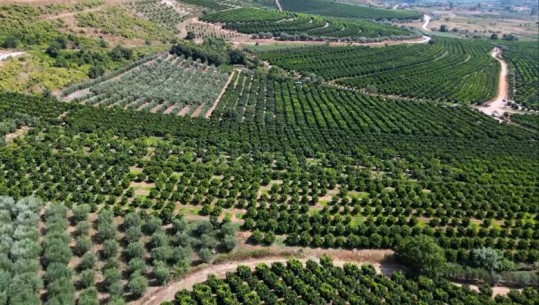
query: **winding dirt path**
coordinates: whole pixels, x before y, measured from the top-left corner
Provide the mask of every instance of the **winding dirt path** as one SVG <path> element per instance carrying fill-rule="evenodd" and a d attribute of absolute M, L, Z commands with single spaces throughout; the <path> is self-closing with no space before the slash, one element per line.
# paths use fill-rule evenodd
<path fill-rule="evenodd" d="M 271 264 L 277 262 L 285 262 L 294 258 L 288 255 L 279 255 L 271 257 L 242 260 L 213 265 L 209 265 L 186 276 L 179 280 L 152 292 L 141 299 L 131 304 L 140 305 L 158 305 L 163 302 L 173 300 L 176 292 L 185 289 L 191 289 L 194 284 L 204 282 L 210 274 L 214 274 L 219 278 L 224 278 L 227 272 L 231 272 L 236 271 L 237 267 L 241 265 L 253 269 L 259 264 Z M 378 274 L 392 274 L 399 266 L 388 264 L 381 264 L 385 257 L 394 252 L 390 250 L 361 250 L 353 252 L 354 257 L 348 257 L 352 253 L 345 253 L 342 257 L 331 255 L 336 251 L 316 249 L 316 252 L 309 253 L 309 250 L 304 256 L 300 255 L 296 258 L 304 264 L 308 259 L 317 261 L 322 255 L 327 254 L 333 258 L 334 265 L 338 266 L 342 266 L 346 263 L 367 264 L 373 265 Z"/>
<path fill-rule="evenodd" d="M 501 67 L 500 75 L 499 76 L 498 93 L 496 97 L 490 101 L 485 103 L 478 108 L 481 112 L 494 117 L 498 117 L 502 116 L 506 112 L 512 112 L 506 108 L 507 104 L 508 93 L 508 82 L 507 77 L 508 71 L 508 67 L 505 61 L 501 57 L 502 51 L 497 47 L 489 54 L 494 58 L 500 63 Z"/>
<path fill-rule="evenodd" d="M 427 27 L 430 22 L 432 18 L 431 16 L 425 14 L 423 17 L 424 21 L 424 23 L 422 27 L 423 30 L 429 32 L 430 32 L 430 28 L 429 30 L 428 27 Z"/>

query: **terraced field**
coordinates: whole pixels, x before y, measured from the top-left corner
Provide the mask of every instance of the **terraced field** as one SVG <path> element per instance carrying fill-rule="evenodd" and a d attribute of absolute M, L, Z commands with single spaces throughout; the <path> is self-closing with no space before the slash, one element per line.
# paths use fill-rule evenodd
<path fill-rule="evenodd" d="M 285 69 L 307 75 L 311 73 L 340 85 L 367 90 L 369 92 L 427 99 L 469 103 L 480 103 L 488 100 L 496 95 L 500 65 L 488 55 L 493 46 L 485 42 L 472 42 L 460 40 L 438 38 L 434 44 L 389 46 L 384 48 L 309 46 L 294 48 L 283 48 L 272 51 L 259 51 L 260 58 Z"/>
<path fill-rule="evenodd" d="M 260 35 L 267 36 L 268 32 L 274 37 L 278 37 L 284 40 L 336 40 L 336 39 L 357 41 L 369 38 L 410 37 L 410 36 L 417 37 L 413 33 L 400 28 L 379 24 L 367 21 L 355 21 L 348 19 L 342 19 L 330 17 L 323 18 L 319 16 L 250 8 L 242 8 L 238 9 L 222 11 L 203 16 L 202 20 L 209 22 L 224 24 L 225 28 L 248 34 Z"/>
<path fill-rule="evenodd" d="M 382 8 L 350 5 L 324 0 L 311 0 L 307 1 L 297 0 L 279 0 L 280 3 L 283 10 L 288 11 L 297 12 L 327 16 L 373 20 L 386 19 L 421 19 L 422 14 L 414 11 L 386 9 Z"/>

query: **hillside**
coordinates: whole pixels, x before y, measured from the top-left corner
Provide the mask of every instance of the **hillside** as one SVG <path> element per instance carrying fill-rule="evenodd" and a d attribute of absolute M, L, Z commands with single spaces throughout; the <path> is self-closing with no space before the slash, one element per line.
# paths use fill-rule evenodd
<path fill-rule="evenodd" d="M 338 304 L 529 305 L 539 303 L 539 137 L 536 41 L 524 41 L 492 22 L 492 33 L 467 34 L 446 27 L 465 10 L 479 12 L 468 19 L 483 23 L 482 7 L 459 3 L 446 7 L 422 2 L 396 5 L 371 1 L 371 7 L 351 5 L 359 1 L 235 0 L 11 0 L 0 3 L 0 285 L 0 305 L 185 305 Z M 432 25 L 448 21 L 444 28 L 432 29 Z M 533 17 L 521 17 L 523 28 Z"/>

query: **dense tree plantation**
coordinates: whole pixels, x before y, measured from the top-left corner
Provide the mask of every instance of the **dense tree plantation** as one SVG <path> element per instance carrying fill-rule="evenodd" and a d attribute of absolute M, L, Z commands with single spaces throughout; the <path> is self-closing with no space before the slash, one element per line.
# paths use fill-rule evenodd
<path fill-rule="evenodd" d="M 98 206 L 109 206 L 119 212 L 133 209 L 151 209 L 164 221 L 171 221 L 178 204 L 201 206 L 200 214 L 217 216 L 232 207 L 245 211 L 243 229 L 286 236 L 286 243 L 293 245 L 362 248 L 392 248 L 405 236 L 432 235 L 444 249 L 449 261 L 468 261 L 471 250 L 489 245 L 503 251 L 512 260 L 533 262 L 538 256 L 535 218 L 537 214 L 537 159 L 534 140 L 538 134 L 515 126 L 503 126 L 462 106 L 454 108 L 430 103 L 418 104 L 363 97 L 348 91 L 255 78 L 249 84 L 247 75 L 240 74 L 236 82 L 250 87 L 239 99 L 270 101 L 274 99 L 260 83 L 274 88 L 287 103 L 275 101 L 272 109 L 289 109 L 274 112 L 275 119 L 257 120 L 226 116 L 227 110 L 207 121 L 163 117 L 158 115 L 74 105 L 10 95 L 3 95 L 2 105 L 12 113 L 24 113 L 40 118 L 41 124 L 2 149 L 2 192 L 16 197 L 34 194 L 43 198 L 68 204 L 83 202 Z M 136 195 L 138 182 L 151 186 L 147 193 Z M 237 95 L 229 88 L 223 99 L 224 106 Z M 352 111 L 357 103 L 365 105 L 357 115 L 351 111 L 346 118 L 344 110 Z M 40 113 L 40 103 L 47 105 L 48 113 Z M 409 124 L 408 130 L 390 126 Z M 70 114 L 58 119 L 65 110 Z M 322 115 L 317 109 L 326 109 Z"/>
<path fill-rule="evenodd" d="M 202 20 L 209 22 L 224 24 L 224 28 L 256 36 L 262 38 L 278 37 L 283 40 L 322 40 L 332 41 L 336 40 L 347 41 L 382 41 L 389 38 L 402 39 L 417 38 L 419 35 L 407 30 L 373 22 L 303 14 L 251 8 L 241 8 L 230 10 L 225 10 L 203 16 Z"/>
<path fill-rule="evenodd" d="M 40 304 L 40 299 L 46 298 L 45 304 L 122 304 L 126 301 L 139 299 L 151 286 L 159 286 L 188 271 L 193 261 L 199 260 L 208 261 L 212 259 L 212 251 L 228 252 L 234 248 L 234 228 L 229 222 L 215 223 L 207 221 L 196 223 L 186 222 L 182 217 L 176 217 L 170 221 L 171 225 L 166 227 L 160 218 L 145 212 L 132 212 L 119 216 L 109 209 L 102 209 L 96 213 L 96 207 L 88 204 L 78 204 L 70 210 L 65 205 L 53 205 L 44 207 L 42 202 L 33 197 L 22 198 L 17 201 L 10 197 L 0 197 L 2 261 L 0 292 L 0 301 L 4 304 Z M 39 218 L 44 214 L 44 222 Z M 45 228 L 39 232 L 38 227 Z"/>
<path fill-rule="evenodd" d="M 345 4 L 351 1 L 243 0 L 86 0 L 0 5 L 0 301 L 0 305 L 81 305 L 312 304 L 529 305 L 539 303 L 539 116 L 532 110 L 537 108 L 537 45 L 531 42 L 449 38 L 451 33 L 421 32 L 415 28 L 425 12 L 427 7 L 403 10 Z"/>
<path fill-rule="evenodd" d="M 513 114 L 515 115 L 511 115 L 511 120 L 521 125 L 532 129 L 539 130 L 539 115 L 535 114 L 536 115 L 520 114 Z"/>
<path fill-rule="evenodd" d="M 227 273 L 226 278 L 220 280 L 211 275 L 206 282 L 194 285 L 192 291 L 183 290 L 177 292 L 174 301 L 161 303 L 162 305 L 179 304 L 261 304 L 326 304 L 455 304 L 533 304 L 539 300 L 539 295 L 536 289 L 528 288 L 520 292 L 512 291 L 508 296 L 492 299 L 488 292 L 476 292 L 453 284 L 443 279 L 430 279 L 426 277 L 409 278 L 399 271 L 390 277 L 377 274 L 372 266 L 368 265 L 359 266 L 347 263 L 342 267 L 334 266 L 330 258 L 322 258 L 319 263 L 309 260 L 304 266 L 300 261 L 291 260 L 286 263 L 275 263 L 270 266 L 264 264 L 258 265 L 254 271 L 244 266 L 239 266 L 236 272 Z"/>
<path fill-rule="evenodd" d="M 388 9 L 379 8 L 375 7 L 359 6 L 345 4 L 323 0 L 311 0 L 307 2 L 300 0 L 279 0 L 283 10 L 297 12 L 327 16 L 375 20 L 384 19 L 421 19 L 422 17 L 421 13 L 413 11 Z"/>
<path fill-rule="evenodd" d="M 481 103 L 493 97 L 497 91 L 499 64 L 488 55 L 493 46 L 487 42 L 477 42 L 455 39 L 436 38 L 433 44 L 400 45 L 381 48 L 352 46 L 348 47 L 308 46 L 281 49 L 259 52 L 260 58 L 288 70 L 295 71 L 307 76 L 313 74 L 324 79 L 338 84 L 365 90 L 371 93 L 390 94 L 409 97 L 456 102 Z"/>
<path fill-rule="evenodd" d="M 537 60 L 537 55 L 539 52 L 539 48 L 536 42 L 522 42 L 509 44 L 506 41 L 503 46 L 503 57 L 507 60 L 511 70 L 512 70 L 513 98 L 516 102 L 524 107 L 532 109 L 539 110 L 539 77 L 537 73 L 539 69 L 539 64 Z"/>

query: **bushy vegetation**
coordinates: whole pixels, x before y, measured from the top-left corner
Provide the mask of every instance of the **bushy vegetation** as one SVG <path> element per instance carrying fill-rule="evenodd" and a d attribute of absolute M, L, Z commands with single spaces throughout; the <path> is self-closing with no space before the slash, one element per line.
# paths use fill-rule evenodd
<path fill-rule="evenodd" d="M 25 5 L 2 4 L 0 7 L 0 47 L 5 48 L 16 48 L 29 45 L 41 45 L 49 42 L 61 34 L 51 24 L 46 21 L 36 21 L 35 19 L 39 16 L 40 12 L 38 9 L 31 6 Z"/>
<path fill-rule="evenodd" d="M 402 96 L 423 98 L 431 100 L 448 100 L 454 102 L 481 103 L 496 95 L 500 67 L 498 63 L 488 55 L 493 46 L 485 42 L 477 42 L 454 39 L 437 38 L 435 44 L 389 46 L 384 48 L 311 46 L 279 49 L 259 52 L 259 57 L 285 69 L 299 72 L 306 76 L 313 74 L 317 77 L 350 87 L 360 88 L 370 93 L 393 94 Z"/>
<path fill-rule="evenodd" d="M 127 10 L 121 7 L 114 6 L 95 12 L 82 12 L 75 15 L 78 22 L 78 26 L 85 28 L 93 28 L 98 29 L 100 33 L 115 35 L 131 39 L 136 38 L 150 40 L 168 40 L 173 37 L 173 33 L 158 26 L 152 22 L 141 18 L 137 18 L 129 13 Z"/>
<path fill-rule="evenodd" d="M 367 21 L 358 21 L 347 19 L 343 19 L 276 11 L 251 8 L 241 8 L 237 9 L 221 11 L 203 16 L 202 20 L 214 23 L 222 23 L 226 29 L 235 30 L 241 33 L 250 34 L 260 38 L 268 38 L 277 37 L 283 40 L 324 40 L 333 41 L 337 40 L 346 41 L 371 41 L 371 38 L 381 41 L 388 38 L 399 39 L 412 38 L 417 36 L 409 31 L 399 28 L 371 22 Z"/>
<path fill-rule="evenodd" d="M 421 276 L 417 278 L 410 278 L 398 271 L 390 277 L 377 274 L 373 267 L 369 265 L 359 266 L 347 263 L 342 267 L 335 267 L 330 258 L 322 258 L 320 263 L 308 260 L 304 266 L 300 261 L 290 260 L 286 264 L 275 263 L 270 266 L 259 264 L 253 272 L 246 266 L 239 266 L 236 272 L 227 274 L 226 279 L 218 279 L 214 276 L 209 276 L 206 282 L 194 285 L 192 291 L 183 290 L 177 292 L 174 301 L 161 303 L 162 305 L 179 304 L 261 304 L 276 304 L 280 302 L 287 304 L 441 304 L 532 304 L 539 301 L 539 293 L 530 287 L 522 291 L 512 291 L 505 297 L 498 296 L 493 300 L 489 294 L 476 292 L 463 287 L 458 287 L 446 280 L 440 279 L 431 279 Z"/>
<path fill-rule="evenodd" d="M 351 5 L 325 0 L 311 0 L 307 1 L 297 0 L 279 0 L 280 3 L 283 10 L 297 12 L 327 16 L 375 20 L 384 19 L 421 19 L 422 14 L 418 12 L 407 10 L 396 10 L 372 7 Z"/>
<path fill-rule="evenodd" d="M 244 54 L 237 50 L 230 48 L 230 46 L 226 45 L 224 39 L 214 38 L 209 38 L 204 40 L 203 44 L 198 44 L 187 42 L 178 43 L 171 48 L 170 53 L 175 55 L 193 59 L 217 66 L 224 64 L 245 64 Z"/>
<path fill-rule="evenodd" d="M 0 90 L 5 91 L 30 93 L 35 94 L 41 93 L 47 90 L 54 90 L 62 87 L 74 82 L 80 82 L 88 77 L 89 65 L 80 66 L 60 67 L 55 66 L 55 60 L 48 56 L 37 51 L 31 51 L 28 54 L 3 62 L 0 71 Z"/>

